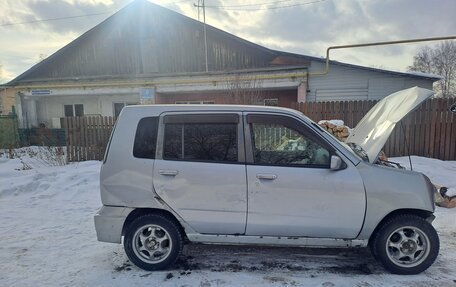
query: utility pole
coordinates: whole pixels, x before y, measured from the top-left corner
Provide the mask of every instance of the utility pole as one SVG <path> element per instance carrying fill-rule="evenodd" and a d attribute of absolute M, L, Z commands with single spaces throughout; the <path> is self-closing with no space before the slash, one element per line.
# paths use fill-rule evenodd
<path fill-rule="evenodd" d="M 207 40 L 207 35 L 205 11 L 205 0 L 198 0 L 198 4 L 197 5 L 193 4 L 198 8 L 198 22 L 200 19 L 200 8 L 203 8 L 203 20 L 204 38 L 204 43 L 205 61 L 205 68 L 206 74 L 208 71 L 208 59 Z M 201 1 L 201 5 L 200 3 Z"/>
<path fill-rule="evenodd" d="M 208 59 L 207 42 L 206 25 L 205 8 L 205 0 L 202 0 L 203 12 L 204 30 L 204 36 L 205 54 L 205 64 L 206 74 L 208 71 Z"/>

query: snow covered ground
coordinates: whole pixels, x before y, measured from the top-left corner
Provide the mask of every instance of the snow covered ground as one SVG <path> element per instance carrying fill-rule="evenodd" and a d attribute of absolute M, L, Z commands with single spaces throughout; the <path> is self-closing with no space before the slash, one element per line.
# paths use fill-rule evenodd
<path fill-rule="evenodd" d="M 173 269 L 153 273 L 142 270 L 129 263 L 121 245 L 97 242 L 92 218 L 101 205 L 98 187 L 100 162 L 91 161 L 63 166 L 53 166 L 24 156 L 25 160 L 0 158 L 0 286 L 216 286 L 429 286 L 456 286 L 456 209 L 437 208 L 435 224 L 441 238 L 441 252 L 435 264 L 424 273 L 414 276 L 389 275 L 364 249 L 352 250 L 241 247 L 233 246 L 213 246 L 191 245 Z M 426 173 L 436 183 L 456 188 L 456 162 L 444 162 L 437 160 L 413 157 L 414 169 Z M 396 158 L 395 160 L 407 165 L 408 158 Z"/>

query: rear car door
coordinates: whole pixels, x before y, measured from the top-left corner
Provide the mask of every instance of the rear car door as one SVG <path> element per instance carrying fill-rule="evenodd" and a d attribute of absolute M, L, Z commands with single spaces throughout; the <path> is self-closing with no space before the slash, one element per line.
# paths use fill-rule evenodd
<path fill-rule="evenodd" d="M 248 215 L 246 235 L 283 236 L 298 236 L 328 238 L 355 238 L 361 229 L 364 219 L 366 198 L 362 180 L 356 168 L 333 148 L 319 137 L 317 133 L 305 125 L 301 120 L 287 115 L 248 113 L 245 118 L 247 174 L 248 188 Z M 330 159 L 331 155 L 339 155 L 345 162 L 345 168 L 340 170 L 330 170 Z"/>
<path fill-rule="evenodd" d="M 159 140 L 157 145 L 158 153 L 154 164 L 153 179 L 154 189 L 161 198 L 194 229 L 199 233 L 206 234 L 245 234 L 247 203 L 247 191 L 244 150 L 243 127 L 241 119 L 241 113 L 224 113 L 171 113 L 163 114 L 160 118 Z"/>

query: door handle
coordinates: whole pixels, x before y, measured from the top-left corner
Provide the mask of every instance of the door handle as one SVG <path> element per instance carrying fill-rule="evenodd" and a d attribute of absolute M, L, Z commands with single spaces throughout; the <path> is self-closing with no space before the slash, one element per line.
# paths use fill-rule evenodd
<path fill-rule="evenodd" d="M 178 175 L 179 172 L 176 170 L 159 170 L 159 174 L 165 176 L 174 176 Z"/>
<path fill-rule="evenodd" d="M 277 177 L 277 175 L 273 174 L 258 174 L 255 176 L 259 179 L 271 180 L 275 180 Z"/>

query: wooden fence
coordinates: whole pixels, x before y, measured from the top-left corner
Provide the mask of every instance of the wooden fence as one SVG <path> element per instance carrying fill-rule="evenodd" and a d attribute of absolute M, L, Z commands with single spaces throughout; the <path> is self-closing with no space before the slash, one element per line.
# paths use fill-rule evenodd
<path fill-rule="evenodd" d="M 437 99 L 430 99 L 422 103 L 418 108 L 403 119 L 395 128 L 385 145 L 384 150 L 389 157 L 396 156 L 404 156 L 409 154 L 446 160 L 456 160 L 456 114 L 451 112 L 449 108 L 456 100 L 456 98 L 439 98 Z M 345 124 L 353 128 L 377 101 L 345 101 L 342 102 L 296 103 L 291 107 L 302 112 L 315 121 L 323 119 L 339 119 L 344 120 Z"/>
<path fill-rule="evenodd" d="M 0 116 L 0 149 L 13 148 L 17 147 L 19 141 L 17 116 L 16 115 L 13 115 L 9 116 Z"/>
<path fill-rule="evenodd" d="M 456 98 L 448 98 L 444 99 L 431 99 L 426 101 L 417 109 L 397 124 L 384 148 L 385 153 L 390 157 L 394 156 L 415 155 L 436 158 L 444 160 L 456 160 L 456 114 L 450 112 L 449 107 L 455 102 Z M 68 161 L 102 160 L 109 137 L 115 121 L 112 117 L 73 117 L 64 119 L 66 132 Z M 315 121 L 326 119 L 342 119 L 349 127 L 354 127 L 376 102 L 372 101 L 345 101 L 340 102 L 295 103 L 290 107 L 302 112 Z"/>
<path fill-rule="evenodd" d="M 90 160 L 102 160 L 112 130 L 114 126 L 115 121 L 114 117 L 91 116 L 89 117 L 67 117 L 63 120 L 66 135 L 67 157 L 67 162 L 76 162 Z"/>

